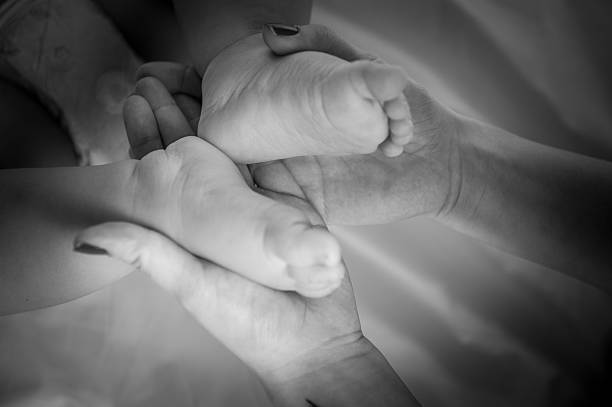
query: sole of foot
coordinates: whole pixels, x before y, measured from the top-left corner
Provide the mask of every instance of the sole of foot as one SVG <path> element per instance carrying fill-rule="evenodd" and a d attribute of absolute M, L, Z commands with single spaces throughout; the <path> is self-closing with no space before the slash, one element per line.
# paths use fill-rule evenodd
<path fill-rule="evenodd" d="M 213 143 L 237 162 L 253 163 L 306 155 L 340 155 L 372 153 L 378 148 L 390 158 L 401 154 L 404 145 L 411 141 L 413 128 L 410 109 L 403 92 L 409 80 L 400 68 L 370 61 L 347 62 L 333 56 L 318 52 L 303 52 L 281 57 L 273 56 L 265 45 L 260 44 L 261 37 L 253 36 L 223 52 L 208 67 L 202 83 L 203 103 L 198 134 Z"/>

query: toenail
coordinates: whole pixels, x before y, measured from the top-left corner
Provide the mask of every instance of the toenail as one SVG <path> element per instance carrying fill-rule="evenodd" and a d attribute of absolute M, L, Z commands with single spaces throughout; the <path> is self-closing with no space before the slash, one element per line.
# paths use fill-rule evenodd
<path fill-rule="evenodd" d="M 289 25 L 269 23 L 265 25 L 275 36 L 292 36 L 298 34 L 300 31 L 300 27 L 296 25 Z"/>

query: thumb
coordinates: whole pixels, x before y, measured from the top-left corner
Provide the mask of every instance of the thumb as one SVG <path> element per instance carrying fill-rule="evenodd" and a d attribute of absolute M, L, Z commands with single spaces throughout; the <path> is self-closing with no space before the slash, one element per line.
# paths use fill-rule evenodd
<path fill-rule="evenodd" d="M 266 24 L 263 33 L 263 37 L 264 41 L 273 52 L 280 56 L 305 51 L 314 51 L 327 53 L 347 61 L 364 60 L 377 60 L 375 56 L 362 51 L 343 40 L 329 28 L 325 26 L 319 25 L 290 26 L 279 24 Z"/>
<path fill-rule="evenodd" d="M 93 248 L 100 253 L 106 252 L 110 256 L 133 266 L 147 274 L 162 288 L 174 294 L 184 303 L 188 303 L 195 294 L 202 294 L 200 290 L 208 287 L 205 283 L 206 274 L 204 269 L 208 262 L 196 258 L 166 237 L 149 229 L 133 224 L 121 222 L 110 222 L 88 228 L 78 234 L 74 241 L 75 251 L 93 252 Z"/>
<path fill-rule="evenodd" d="M 174 62 L 150 62 L 144 64 L 137 69 L 136 76 L 137 80 L 150 76 L 155 77 L 164 84 L 170 93 L 175 94 L 180 93 L 188 95 L 199 100 L 202 98 L 201 87 L 201 83 L 202 79 L 194 68 L 190 66 Z"/>

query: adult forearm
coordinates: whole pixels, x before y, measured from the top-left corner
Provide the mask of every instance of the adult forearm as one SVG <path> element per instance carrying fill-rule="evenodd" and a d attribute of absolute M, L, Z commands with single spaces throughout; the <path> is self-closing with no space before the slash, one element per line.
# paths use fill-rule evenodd
<path fill-rule="evenodd" d="M 208 64 L 221 50 L 240 39 L 260 31 L 263 25 L 267 23 L 300 24 L 305 24 L 309 23 L 312 4 L 312 0 L 297 0 L 293 1 L 277 0 L 174 0 L 176 15 L 182 28 L 198 70 L 202 74 Z"/>
<path fill-rule="evenodd" d="M 464 232 L 508 251 L 594 284 L 612 292 L 612 254 L 610 247 L 612 236 L 612 163 L 549 147 L 526 140 L 494 127 L 469 120 L 462 120 L 461 155 L 461 180 L 455 202 L 448 207 L 448 212 L 440 217 L 444 222 Z"/>
<path fill-rule="evenodd" d="M 274 405 L 283 407 L 304 406 L 328 407 L 333 406 L 416 406 L 420 405 L 380 352 L 367 340 L 367 339 L 363 339 L 334 350 L 322 351 L 320 355 L 312 356 L 285 369 L 262 377 L 264 385 Z"/>
<path fill-rule="evenodd" d="M 126 161 L 112 165 L 89 167 L 1 170 L 0 175 L 0 237 L 0 314 L 12 313 L 56 304 L 70 300 L 95 290 L 121 277 L 129 271 L 126 267 L 103 256 L 87 256 L 73 252 L 73 240 L 77 232 L 90 225 L 109 220 L 131 219 L 134 161 Z"/>

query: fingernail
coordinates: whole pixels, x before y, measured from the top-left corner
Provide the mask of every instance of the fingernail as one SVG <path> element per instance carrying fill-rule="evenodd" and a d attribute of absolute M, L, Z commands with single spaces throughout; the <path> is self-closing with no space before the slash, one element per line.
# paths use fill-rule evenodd
<path fill-rule="evenodd" d="M 76 242 L 74 246 L 73 250 L 80 253 L 94 255 L 109 255 L 109 254 L 106 250 L 90 244 L 82 242 Z"/>
<path fill-rule="evenodd" d="M 299 26 L 295 25 L 289 26 L 291 25 L 277 24 L 270 23 L 265 25 L 274 35 L 279 36 L 292 36 L 298 34 L 300 30 Z"/>

